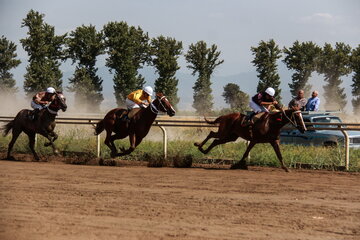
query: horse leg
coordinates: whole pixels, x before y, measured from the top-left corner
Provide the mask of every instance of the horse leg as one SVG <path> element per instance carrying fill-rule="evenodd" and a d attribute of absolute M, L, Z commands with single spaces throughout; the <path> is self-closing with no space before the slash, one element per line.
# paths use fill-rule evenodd
<path fill-rule="evenodd" d="M 289 170 L 285 165 L 283 161 L 282 155 L 280 149 L 279 144 L 279 140 L 274 140 L 276 141 L 271 142 L 271 144 L 281 164 L 281 167 L 287 172 L 289 172 Z"/>
<path fill-rule="evenodd" d="M 213 138 L 218 138 L 218 132 L 211 131 L 208 135 L 203 141 L 204 142 L 198 143 L 199 142 L 194 143 L 194 146 L 198 147 L 200 151 L 204 151 L 202 150 L 202 146 L 210 139 Z"/>
<path fill-rule="evenodd" d="M 12 138 L 8 146 L 7 159 L 10 160 L 15 160 L 15 158 L 11 156 L 11 151 L 17 139 L 22 131 L 21 130 L 17 130 L 13 129 L 12 134 Z"/>
<path fill-rule="evenodd" d="M 55 155 L 59 155 L 59 151 L 56 148 L 55 144 L 53 142 L 53 137 L 52 139 L 53 133 L 54 132 L 48 132 L 45 130 L 41 132 L 41 136 L 42 135 L 49 140 L 49 143 L 45 143 L 44 146 L 50 146 L 51 144 L 53 151 L 53 152 Z"/>
<path fill-rule="evenodd" d="M 29 146 L 33 154 L 36 161 L 39 161 L 40 159 L 36 152 L 34 148 L 35 144 L 35 137 L 36 133 L 27 133 L 29 140 Z"/>
<path fill-rule="evenodd" d="M 128 149 L 120 148 L 122 152 L 116 155 L 118 156 L 122 156 L 127 155 L 134 151 L 137 146 L 142 140 L 142 138 L 137 139 L 135 133 L 133 133 L 129 135 L 130 145 L 130 147 Z"/>
<path fill-rule="evenodd" d="M 44 146 L 47 147 L 53 144 L 51 143 L 54 142 L 56 139 L 57 141 L 58 136 L 55 132 L 51 132 L 50 131 L 49 136 L 53 138 L 52 139 L 50 142 L 46 143 L 44 143 Z"/>
<path fill-rule="evenodd" d="M 111 158 L 115 158 L 117 154 L 117 152 L 116 148 L 114 144 L 114 140 L 116 140 L 111 137 L 112 131 L 110 130 L 106 130 L 106 137 L 104 142 L 106 146 L 107 145 L 110 148 L 111 152 Z"/>
<path fill-rule="evenodd" d="M 244 154 L 243 155 L 242 159 L 240 161 L 236 163 L 231 166 L 231 169 L 243 169 L 247 170 L 248 168 L 247 169 L 246 159 L 248 156 L 251 150 L 254 146 L 256 143 L 252 141 L 251 140 Z"/>
<path fill-rule="evenodd" d="M 233 135 L 231 136 L 219 139 L 215 139 L 206 150 L 204 150 L 201 148 L 199 148 L 200 151 L 205 154 L 209 153 L 211 149 L 218 145 L 227 143 L 228 142 L 234 141 L 239 137 L 235 135 Z"/>

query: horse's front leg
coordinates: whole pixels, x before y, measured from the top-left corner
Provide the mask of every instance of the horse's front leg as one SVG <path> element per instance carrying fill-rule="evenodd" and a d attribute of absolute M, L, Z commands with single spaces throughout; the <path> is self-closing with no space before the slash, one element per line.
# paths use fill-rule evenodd
<path fill-rule="evenodd" d="M 55 141 L 57 137 L 57 136 L 53 131 L 49 132 L 45 129 L 39 133 L 49 140 L 49 142 L 48 143 L 44 143 L 44 146 L 47 147 L 51 145 L 53 150 L 53 153 L 57 155 L 59 155 L 59 151 L 56 148 L 55 144 L 52 142 L 55 140 L 53 140 L 56 135 Z"/>
<path fill-rule="evenodd" d="M 275 141 L 269 143 L 272 145 L 272 146 L 280 162 L 282 167 L 286 172 L 290 172 L 288 168 L 285 165 L 283 161 L 282 155 L 280 149 L 279 144 L 280 146 L 279 142 L 280 142 L 279 140 L 275 140 Z"/>
<path fill-rule="evenodd" d="M 116 155 L 118 156 L 122 156 L 127 155 L 133 152 L 138 145 L 139 145 L 142 140 L 142 138 L 140 137 L 136 137 L 136 135 L 135 133 L 131 133 L 129 136 L 130 143 L 130 147 L 127 149 L 126 149 L 122 147 L 120 149 L 122 152 Z"/>

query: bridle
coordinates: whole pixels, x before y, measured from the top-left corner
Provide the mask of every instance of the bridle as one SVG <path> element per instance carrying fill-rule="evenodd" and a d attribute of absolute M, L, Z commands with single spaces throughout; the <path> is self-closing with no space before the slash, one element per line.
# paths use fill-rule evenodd
<path fill-rule="evenodd" d="M 153 113 L 157 115 L 159 112 L 158 108 L 151 102 L 150 107 L 150 109 Z M 159 100 L 159 98 L 157 98 L 159 101 L 159 103 L 165 111 L 163 112 L 167 112 L 169 109 L 163 105 L 165 104 L 162 103 L 162 99 L 166 98 L 166 96 L 162 96 Z"/>
<path fill-rule="evenodd" d="M 61 101 L 60 98 L 59 94 L 57 92 L 55 96 L 55 97 L 46 107 L 47 111 L 51 114 L 56 115 L 58 114 L 58 110 L 60 109 L 58 105 L 59 104 L 56 104 L 53 102 L 57 100 Z M 56 111 L 49 108 L 52 104 L 56 105 L 57 109 L 58 108 Z M 60 99 L 57 99 L 58 98 Z"/>
<path fill-rule="evenodd" d="M 297 123 L 295 119 L 295 114 L 299 114 L 300 116 L 301 121 L 303 126 L 306 132 L 306 127 L 304 122 L 303 121 L 302 115 L 300 110 L 292 112 L 290 119 L 289 117 L 288 117 L 283 109 L 281 109 L 281 111 L 286 118 L 295 128 L 298 128 L 299 125 Z"/>

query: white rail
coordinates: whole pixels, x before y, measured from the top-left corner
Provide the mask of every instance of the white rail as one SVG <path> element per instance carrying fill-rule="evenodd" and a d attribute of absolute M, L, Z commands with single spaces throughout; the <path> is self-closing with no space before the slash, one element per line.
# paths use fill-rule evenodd
<path fill-rule="evenodd" d="M 347 133 L 348 130 L 356 131 L 360 131 L 360 123 L 304 123 L 308 126 L 308 130 L 321 130 L 340 131 L 344 134 L 345 162 L 345 169 L 349 171 L 349 164 L 350 160 L 349 153 L 349 137 Z M 204 121 L 198 120 L 170 119 L 161 118 L 154 121 L 153 126 L 158 126 L 162 130 L 163 136 L 163 155 L 166 160 L 167 156 L 167 146 L 168 142 L 166 128 L 164 127 L 187 127 L 206 128 L 210 128 L 217 127 L 217 125 L 210 125 Z M 56 124 L 63 124 L 86 125 L 94 125 L 103 118 L 84 118 L 64 117 L 60 117 L 56 119 Z M 96 135 L 97 149 L 97 157 L 101 157 L 100 139 L 100 135 Z M 15 118 L 12 116 L 0 116 L 0 122 L 9 122 Z M 335 126 L 333 127 L 311 127 L 315 125 L 318 126 Z"/>

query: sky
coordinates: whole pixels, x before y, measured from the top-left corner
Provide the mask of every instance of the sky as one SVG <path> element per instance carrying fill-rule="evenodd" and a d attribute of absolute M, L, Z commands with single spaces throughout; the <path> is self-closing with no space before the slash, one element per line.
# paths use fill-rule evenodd
<path fill-rule="evenodd" d="M 18 57 L 24 61 L 21 67 L 25 70 L 27 55 L 20 45 L 19 39 L 26 37 L 27 29 L 21 27 L 22 20 L 31 8 L 45 15 L 45 22 L 55 27 L 56 33 L 61 34 L 71 31 L 82 24 L 86 25 L 93 24 L 99 30 L 110 21 L 125 21 L 130 25 L 139 26 L 152 37 L 161 35 L 173 37 L 182 42 L 186 52 L 189 45 L 203 39 L 209 44 L 216 44 L 221 52 L 221 58 L 226 61 L 216 69 L 214 75 L 224 77 L 249 72 L 254 72 L 255 68 L 251 62 L 253 58 L 250 48 L 256 45 L 262 40 L 274 39 L 280 48 L 291 46 L 294 41 L 313 41 L 321 46 L 326 42 L 333 44 L 337 42 L 344 42 L 355 48 L 360 42 L 360 1 L 356 0 L 304 0 L 300 1 L 286 0 L 245 0 L 241 1 L 231 0 L 107 0 L 100 1 L 82 0 L 63 0 L 59 1 L 49 0 L 0 0 L 0 33 L 18 45 Z M 186 67 L 185 59 L 182 55 L 179 59 L 181 68 L 179 72 L 186 74 L 192 73 Z M 18 84 L 21 89 L 23 80 L 19 74 Z M 104 57 L 100 57 L 98 65 L 104 65 Z"/>

